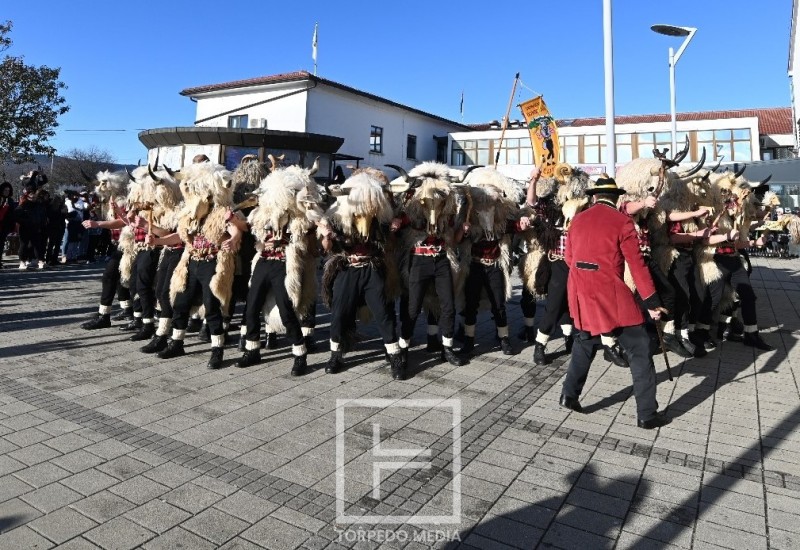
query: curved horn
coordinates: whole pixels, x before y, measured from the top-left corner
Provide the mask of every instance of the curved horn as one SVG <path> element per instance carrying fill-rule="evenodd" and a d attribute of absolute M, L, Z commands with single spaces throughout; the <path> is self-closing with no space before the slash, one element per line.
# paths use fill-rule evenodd
<path fill-rule="evenodd" d="M 157 150 L 157 154 L 155 159 L 154 168 L 156 171 L 158 168 L 160 154 L 160 150 Z"/>
<path fill-rule="evenodd" d="M 141 165 L 141 158 L 137 159 L 137 167 L 140 167 Z"/>
<path fill-rule="evenodd" d="M 682 162 L 687 155 L 689 151 L 690 144 L 688 134 L 686 137 L 685 144 L 684 148 L 679 152 L 677 154 L 673 160 L 677 165 Z"/>
<path fill-rule="evenodd" d="M 759 186 L 761 186 L 765 185 L 771 180 L 772 176 L 772 174 L 771 174 L 768 176 L 763 180 L 759 182 Z"/>
<path fill-rule="evenodd" d="M 174 178 L 175 176 L 175 172 L 169 168 L 165 163 L 163 166 L 163 167 L 170 177 Z"/>
<path fill-rule="evenodd" d="M 270 171 L 273 171 L 278 167 L 279 161 L 274 155 L 268 153 L 267 157 L 271 164 Z"/>
<path fill-rule="evenodd" d="M 482 165 L 475 165 L 467 168 L 463 173 L 461 177 L 458 181 L 458 183 L 463 183 L 466 179 L 470 172 L 478 168 L 482 168 L 484 166 Z"/>
<path fill-rule="evenodd" d="M 734 172 L 734 177 L 737 178 L 741 176 L 744 172 L 746 168 L 746 164 L 743 164 L 743 165 L 739 171 Z"/>
<path fill-rule="evenodd" d="M 711 172 L 716 172 L 716 170 L 718 170 L 724 158 L 724 155 L 720 156 L 718 161 L 716 165 L 714 167 L 707 169 Z"/>
<path fill-rule="evenodd" d="M 161 183 L 161 178 L 157 176 L 150 165 L 148 163 L 148 173 L 153 180 L 157 184 Z"/>
<path fill-rule="evenodd" d="M 691 176 L 695 174 L 701 170 L 703 166 L 706 159 L 706 151 L 705 147 L 703 147 L 700 160 L 695 166 L 691 168 L 686 172 L 680 175 L 680 177 L 687 177 Z"/>
<path fill-rule="evenodd" d="M 401 175 L 406 182 L 410 183 L 410 178 L 406 170 L 401 167 L 397 165 L 390 164 L 386 164 L 383 166 L 394 169 L 396 171 L 401 174 Z"/>
<path fill-rule="evenodd" d="M 128 170 L 126 166 L 125 171 L 125 172 L 131 182 L 136 182 L 135 178 L 132 175 Z"/>
<path fill-rule="evenodd" d="M 320 157 L 316 157 L 313 164 L 309 170 L 309 176 L 312 176 L 318 172 L 319 168 L 319 163 Z"/>
<path fill-rule="evenodd" d="M 80 172 L 83 178 L 89 183 L 90 183 L 93 181 L 95 181 L 82 169 L 84 168 L 80 168 Z"/>

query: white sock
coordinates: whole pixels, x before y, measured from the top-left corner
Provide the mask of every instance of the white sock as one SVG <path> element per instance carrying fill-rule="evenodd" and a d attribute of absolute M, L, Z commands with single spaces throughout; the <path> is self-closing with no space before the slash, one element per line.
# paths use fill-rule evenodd
<path fill-rule="evenodd" d="M 674 334 L 675 329 L 673 320 L 671 320 L 665 322 L 664 327 L 663 329 L 664 333 L 670 334 Z"/>
<path fill-rule="evenodd" d="M 300 344 L 302 345 L 293 345 L 292 348 L 292 354 L 295 356 L 303 356 L 307 355 L 307 352 L 305 344 Z"/>
<path fill-rule="evenodd" d="M 258 350 L 261 346 L 261 342 L 258 340 L 253 341 L 249 340 L 245 340 L 245 349 L 249 351 L 254 350 Z"/>
<path fill-rule="evenodd" d="M 301 327 L 301 332 L 304 337 L 311 336 L 314 334 L 314 327 Z"/>
<path fill-rule="evenodd" d="M 475 325 L 465 325 L 464 328 L 464 333 L 466 337 L 473 337 L 474 339 L 475 333 Z"/>
<path fill-rule="evenodd" d="M 401 349 L 408 349 L 410 346 L 410 340 L 407 340 L 403 338 L 398 339 L 398 344 Z"/>
<path fill-rule="evenodd" d="M 534 318 L 526 317 L 524 319 L 524 323 L 525 327 L 533 328 L 535 320 Z"/>
<path fill-rule="evenodd" d="M 497 327 L 497 331 L 498 335 L 500 338 L 504 338 L 508 337 L 508 326 L 503 326 L 505 327 Z"/>
<path fill-rule="evenodd" d="M 389 355 L 393 355 L 399 353 L 400 349 L 399 345 L 395 342 L 396 343 L 385 344 L 385 346 L 386 350 Z"/>
<path fill-rule="evenodd" d="M 131 305 L 130 301 L 125 300 L 119 302 L 120 308 L 125 309 L 127 309 L 131 307 Z"/>
<path fill-rule="evenodd" d="M 680 334 L 681 334 L 681 338 L 687 340 L 689 339 L 689 330 L 687 329 L 681 329 Z"/>
<path fill-rule="evenodd" d="M 573 326 L 570 324 L 564 324 L 566 325 L 561 325 L 562 332 L 565 337 L 571 335 L 573 330 Z"/>
<path fill-rule="evenodd" d="M 731 316 L 721 316 L 720 318 L 720 322 L 725 324 L 729 324 L 731 322 L 732 318 Z"/>
<path fill-rule="evenodd" d="M 709 330 L 710 328 L 710 326 L 705 324 L 697 323 L 696 322 L 695 329 L 698 330 Z"/>
<path fill-rule="evenodd" d="M 246 325 L 243 324 L 240 328 L 240 334 L 241 336 L 245 336 L 247 332 L 247 328 Z"/>
<path fill-rule="evenodd" d="M 616 338 L 612 336 L 608 335 L 601 335 L 601 344 L 605 347 L 613 347 L 613 346 L 616 342 Z"/>
<path fill-rule="evenodd" d="M 185 336 L 185 330 L 173 329 L 172 332 L 172 340 L 181 341 L 183 341 Z"/>
<path fill-rule="evenodd" d="M 427 325 L 427 334 L 430 336 L 438 335 L 439 331 L 439 326 L 437 325 Z"/>
<path fill-rule="evenodd" d="M 340 349 L 340 345 L 339 343 L 332 340 L 330 340 L 330 351 L 332 352 L 339 351 Z"/>
<path fill-rule="evenodd" d="M 443 335 L 442 339 L 442 343 L 443 347 L 448 348 L 452 348 L 453 346 L 453 338 L 451 337 L 444 337 Z"/>
<path fill-rule="evenodd" d="M 105 315 L 110 314 L 111 308 L 110 306 L 100 305 L 99 307 L 99 311 L 100 315 Z"/>
<path fill-rule="evenodd" d="M 224 334 L 220 334 L 222 335 L 211 335 L 211 346 L 214 347 L 223 347 L 224 345 L 225 338 Z"/>
<path fill-rule="evenodd" d="M 143 318 L 143 324 L 153 324 L 153 319 L 151 318 Z"/>
<path fill-rule="evenodd" d="M 158 323 L 157 332 L 156 330 L 156 335 L 161 336 L 166 336 L 170 330 L 171 324 L 171 318 L 159 318 Z"/>
<path fill-rule="evenodd" d="M 543 344 L 541 345 L 545 345 L 548 343 L 549 339 L 549 335 L 547 335 L 541 332 L 541 330 L 537 330 L 537 334 L 535 339 L 536 343 Z"/>
<path fill-rule="evenodd" d="M 141 319 L 142 317 L 142 312 L 134 312 L 133 314 L 134 318 Z"/>
<path fill-rule="evenodd" d="M 749 333 L 757 333 L 758 331 L 758 326 L 756 325 L 745 325 L 744 328 L 744 332 Z"/>

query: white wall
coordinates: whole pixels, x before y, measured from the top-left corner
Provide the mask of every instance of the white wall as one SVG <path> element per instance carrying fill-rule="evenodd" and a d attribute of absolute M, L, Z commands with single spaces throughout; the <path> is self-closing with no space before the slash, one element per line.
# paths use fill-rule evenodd
<path fill-rule="evenodd" d="M 386 164 L 395 164 L 408 169 L 423 161 L 436 159 L 436 143 L 432 136 L 442 137 L 460 127 L 456 125 L 438 121 L 397 107 L 321 84 L 309 92 L 307 119 L 307 132 L 343 137 L 345 141 L 338 152 L 365 158 L 360 165 L 381 168 Z M 370 153 L 370 134 L 371 126 L 383 127 L 383 154 Z M 416 160 L 407 159 L 407 138 L 408 134 L 417 136 Z"/>
<path fill-rule="evenodd" d="M 214 116 L 215 118 L 199 123 L 198 126 L 228 127 L 228 116 L 248 115 L 249 120 L 260 118 L 267 119 L 267 129 L 301 132 L 306 132 L 306 106 L 307 92 L 303 91 L 307 86 L 306 81 L 281 84 L 273 84 L 268 87 L 255 87 L 203 94 L 197 98 L 196 121 Z M 293 95 L 251 107 L 246 106 L 290 93 L 295 91 L 299 92 Z M 234 113 L 216 116 L 234 109 L 238 109 Z"/>
<path fill-rule="evenodd" d="M 800 27 L 800 2 L 794 0 L 791 25 L 790 38 L 789 61 L 788 71 L 793 120 L 794 135 L 793 138 L 795 148 L 800 150 L 800 137 L 798 137 L 798 117 L 800 117 Z"/>

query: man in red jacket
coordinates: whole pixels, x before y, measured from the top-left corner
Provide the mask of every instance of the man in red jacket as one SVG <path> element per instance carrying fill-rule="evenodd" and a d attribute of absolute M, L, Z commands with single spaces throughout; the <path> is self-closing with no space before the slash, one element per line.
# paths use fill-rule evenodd
<path fill-rule="evenodd" d="M 617 336 L 629 362 L 633 380 L 633 388 L 637 406 L 638 426 L 647 429 L 658 428 L 669 421 L 657 412 L 655 368 L 650 351 L 650 341 L 645 328 L 645 319 L 633 293 L 624 283 L 624 265 L 628 264 L 638 291 L 652 319 L 659 319 L 663 311 L 651 277 L 640 252 L 636 230 L 630 218 L 617 210 L 617 200 L 625 191 L 617 187 L 613 179 L 604 174 L 593 188 L 586 189 L 586 194 L 594 197 L 594 205 L 576 216 L 571 226 L 566 248 L 565 259 L 570 271 L 568 282 L 568 302 L 575 326 L 579 331 L 574 341 L 570 363 L 563 387 L 560 404 L 577 412 L 583 412 L 579 400 L 593 358 L 601 344 L 600 335 L 610 333 Z"/>

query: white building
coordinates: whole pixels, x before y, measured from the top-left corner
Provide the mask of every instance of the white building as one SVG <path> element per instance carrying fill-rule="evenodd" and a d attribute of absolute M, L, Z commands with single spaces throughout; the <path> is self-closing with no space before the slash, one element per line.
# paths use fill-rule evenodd
<path fill-rule="evenodd" d="M 792 114 L 794 145 L 795 151 L 800 150 L 800 129 L 798 126 L 798 117 L 800 117 L 800 79 L 800 38 L 800 30 L 797 29 L 800 24 L 800 0 L 793 0 L 793 6 L 789 45 L 788 72 L 790 87 Z"/>
<path fill-rule="evenodd" d="M 201 152 L 233 169 L 244 154 L 255 153 L 263 159 L 267 153 L 287 154 L 286 163 L 310 164 L 314 155 L 323 157 L 321 176 L 327 176 L 335 163 L 364 165 L 382 168 L 389 163 L 409 169 L 426 159 L 447 162 L 448 133 L 469 130 L 468 126 L 301 71 L 290 73 L 188 88 L 180 93 L 197 103 L 195 127 L 157 129 L 141 133 L 140 138 L 150 150 L 149 158 L 153 162 L 157 149 L 162 162 L 179 166 L 187 163 L 193 155 Z"/>

